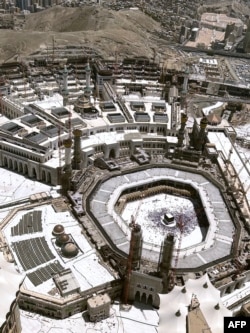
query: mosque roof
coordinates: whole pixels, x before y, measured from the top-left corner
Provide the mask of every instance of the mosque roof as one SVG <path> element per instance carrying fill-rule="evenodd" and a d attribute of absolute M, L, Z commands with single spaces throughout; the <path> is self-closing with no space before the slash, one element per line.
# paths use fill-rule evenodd
<path fill-rule="evenodd" d="M 67 243 L 63 246 L 62 251 L 63 255 L 67 256 L 68 257 L 73 257 L 78 254 L 78 249 L 76 245 L 72 242 L 69 242 Z"/>
<path fill-rule="evenodd" d="M 198 279 L 190 279 L 186 282 L 185 287 L 175 286 L 171 292 L 167 294 L 160 294 L 159 324 L 158 333 L 172 332 L 179 333 L 186 333 L 186 320 L 188 313 L 188 309 L 195 294 L 200 303 L 199 308 L 203 315 L 208 325 L 213 333 L 223 333 L 223 318 L 226 316 L 232 316 L 232 312 L 224 306 L 220 298 L 220 291 L 215 288 L 211 283 L 207 274 Z"/>
<path fill-rule="evenodd" d="M 208 123 L 213 125 L 214 123 L 214 125 L 222 123 L 221 122 L 221 117 L 215 114 L 209 113 L 211 114 L 207 115 L 207 117 L 206 117 L 208 121 Z"/>
<path fill-rule="evenodd" d="M 54 235 L 59 234 L 60 234 L 64 232 L 64 227 L 62 225 L 58 224 L 53 228 L 53 234 L 56 234 Z"/>

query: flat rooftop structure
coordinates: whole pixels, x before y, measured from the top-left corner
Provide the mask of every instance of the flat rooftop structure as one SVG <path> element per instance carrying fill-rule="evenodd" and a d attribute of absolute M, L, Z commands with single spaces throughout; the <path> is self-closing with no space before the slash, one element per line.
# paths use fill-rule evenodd
<path fill-rule="evenodd" d="M 208 66 L 216 67 L 218 66 L 218 62 L 217 59 L 201 58 L 200 57 L 199 62 L 200 64 L 206 66 L 207 66 L 210 67 Z"/>
<path fill-rule="evenodd" d="M 53 278 L 57 287 L 59 290 L 61 295 L 64 296 L 75 293 L 80 291 L 80 286 L 74 275 L 70 269 L 66 269 L 68 270 L 61 270 L 59 273 L 55 274 Z"/>
<path fill-rule="evenodd" d="M 27 214 L 24 214 L 20 220 L 20 222 L 14 227 L 12 227 L 11 232 L 12 236 L 27 234 L 42 231 L 41 212 L 42 211 L 37 211 L 35 210 L 31 212 L 27 212 Z"/>
<path fill-rule="evenodd" d="M 210 28 L 202 27 L 199 31 L 199 33 L 195 41 L 191 41 L 189 40 L 185 45 L 185 46 L 196 47 L 199 43 L 205 44 L 206 47 L 209 47 L 212 43 L 215 40 L 222 41 L 224 40 L 225 32 L 223 31 L 218 31 L 214 29 Z"/>
<path fill-rule="evenodd" d="M 154 113 L 153 118 L 154 122 L 160 123 L 164 123 L 164 124 L 168 123 L 169 119 L 167 114 L 165 113 L 159 112 L 155 112 L 155 115 Z"/>
<path fill-rule="evenodd" d="M 82 138 L 81 141 L 81 146 L 83 150 L 88 149 L 86 148 L 92 149 L 93 146 L 100 144 L 105 144 L 103 143 L 109 144 L 118 142 L 123 140 L 126 130 L 125 133 L 108 132 L 98 133 L 94 134 L 96 135 L 91 135 L 86 138 Z"/>
<path fill-rule="evenodd" d="M 140 304 L 136 303 L 132 305 L 129 311 L 125 311 L 121 310 L 120 305 L 116 300 L 111 306 L 110 313 L 110 317 L 102 320 L 101 322 L 93 323 L 86 319 L 86 313 L 80 314 L 76 314 L 66 319 L 60 320 L 41 316 L 41 315 L 21 310 L 21 316 L 22 333 L 38 333 L 42 331 L 49 332 L 52 328 L 54 332 L 72 333 L 72 328 L 74 333 L 85 333 L 93 331 L 93 324 L 96 329 L 104 331 L 102 332 L 115 333 L 131 332 L 136 333 L 155 333 L 157 329 L 159 318 L 157 310 L 146 307 L 142 307 Z"/>
<path fill-rule="evenodd" d="M 55 255 L 51 252 L 48 246 L 44 237 L 35 237 L 37 238 L 26 239 L 14 242 L 11 244 L 13 251 L 17 257 L 19 262 L 21 265 L 23 270 L 28 271 L 54 259 Z"/>
<path fill-rule="evenodd" d="M 225 30 L 228 24 L 233 24 L 233 23 L 238 26 L 242 26 L 242 28 L 244 24 L 243 24 L 242 20 L 230 16 L 230 17 L 225 14 L 211 13 L 203 13 L 201 16 L 201 25 L 211 26 L 212 27 L 216 29 L 217 28 Z"/>
<path fill-rule="evenodd" d="M 49 110 L 53 108 L 61 108 L 63 105 L 63 98 L 60 94 L 56 93 L 55 95 L 54 93 L 52 97 L 47 97 L 47 96 L 42 100 L 36 101 L 36 105 L 37 105 L 42 108 L 46 110 Z"/>
<path fill-rule="evenodd" d="M 147 114 L 149 113 L 137 111 L 134 113 L 134 117 L 135 121 L 141 123 L 146 122 L 150 122 L 150 116 Z"/>
<path fill-rule="evenodd" d="M 48 136 L 45 135 L 41 133 L 37 132 L 33 131 L 35 132 L 28 133 L 30 134 L 25 135 L 25 139 L 27 139 L 35 143 L 40 144 L 46 141 L 47 139 L 48 141 Z"/>
<path fill-rule="evenodd" d="M 21 118 L 21 122 L 28 126 L 32 127 L 36 126 L 42 122 L 44 121 L 44 120 L 35 115 L 31 114 L 31 115 L 24 116 Z M 25 111 L 28 110 L 25 106 Z"/>
<path fill-rule="evenodd" d="M 28 200 L 30 195 L 36 195 L 39 189 L 42 191 L 51 191 L 51 195 L 54 192 L 53 187 L 40 183 L 30 179 L 26 179 L 22 176 L 8 170 L 0 168 L 0 176 L 2 180 L 0 187 L 0 227 L 5 221 L 5 219 L 11 209 L 12 204 L 16 203 L 15 207 L 22 205 L 24 201 Z M 0 283 L 1 296 L 0 317 L 0 328 L 6 319 L 6 315 L 9 311 L 12 303 L 15 300 L 17 291 L 24 278 L 24 275 L 17 271 L 16 266 L 12 263 L 7 262 L 3 252 L 0 251 L 0 270 L 1 274 Z M 29 237 L 29 235 L 21 236 L 23 225 L 20 230 L 14 230 L 19 233 L 20 232 L 20 237 Z M 10 226 L 9 230 L 13 235 L 14 229 Z M 26 214 L 32 214 L 31 210 L 30 212 L 26 212 Z M 16 226 L 18 226 L 17 222 Z"/>
<path fill-rule="evenodd" d="M 214 143 L 216 145 L 216 149 L 221 153 L 226 161 L 230 155 L 230 160 L 233 165 L 236 172 L 246 193 L 246 198 L 250 203 L 250 163 L 248 158 L 243 158 L 238 152 L 231 140 L 226 136 L 224 132 L 220 131 L 208 131 L 208 139 L 210 143 Z M 232 153 L 229 153 L 231 149 Z"/>
<path fill-rule="evenodd" d="M 120 113 L 110 113 L 112 114 L 108 114 L 107 117 L 111 124 L 112 123 L 125 123 L 125 119 L 123 115 Z"/>
<path fill-rule="evenodd" d="M 89 198 L 90 204 L 90 209 L 94 217 L 98 222 L 101 229 L 103 229 L 108 236 L 111 242 L 120 250 L 128 254 L 129 248 L 129 240 L 130 234 L 129 221 L 124 221 L 115 211 L 114 207 L 122 192 L 127 189 L 132 189 L 142 185 L 147 186 L 148 183 L 158 182 L 164 180 L 170 180 L 174 182 L 190 185 L 198 192 L 209 223 L 208 231 L 205 240 L 197 244 L 181 249 L 177 268 L 185 269 L 196 268 L 217 260 L 221 260 L 232 253 L 233 235 L 235 231 L 235 227 L 219 189 L 201 174 L 173 169 L 170 167 L 148 168 L 143 171 L 136 171 L 110 178 L 102 183 Z M 142 253 L 142 257 L 157 263 L 160 251 L 160 245 L 147 243 L 143 245 Z M 146 230 L 142 228 L 143 232 L 155 233 L 153 229 Z"/>
<path fill-rule="evenodd" d="M 71 124 L 72 128 L 79 127 L 83 128 L 86 127 L 86 124 L 81 118 L 77 117 L 73 117 L 71 120 Z M 69 120 L 66 120 L 65 124 L 68 128 L 69 126 Z"/>
<path fill-rule="evenodd" d="M 23 130 L 23 127 L 14 122 L 9 122 L 7 123 L 2 125 L 0 129 L 5 132 L 9 133 L 13 135 L 17 134 L 22 128 Z"/>
<path fill-rule="evenodd" d="M 48 264 L 40 268 L 34 270 L 30 273 L 27 274 L 28 279 L 30 280 L 35 287 L 40 285 L 45 282 L 51 279 L 53 275 L 59 272 L 60 272 L 64 269 L 62 265 L 58 262 L 56 261 L 53 262 Z"/>
<path fill-rule="evenodd" d="M 101 306 L 104 304 L 110 303 L 111 301 L 110 296 L 109 298 L 108 294 L 105 294 L 101 295 L 97 295 L 90 298 L 89 298 L 87 302 L 89 307 L 94 308 Z"/>
<path fill-rule="evenodd" d="M 116 111 L 116 107 L 114 103 L 111 101 L 105 101 L 100 104 L 100 109 L 101 107 L 102 111 L 106 112 L 106 111 L 110 112 L 111 111 Z"/>
<path fill-rule="evenodd" d="M 57 127 L 53 125 L 50 125 L 45 127 L 40 131 L 46 135 L 48 135 L 48 137 L 52 137 L 50 138 L 57 136 L 58 134 L 58 129 Z"/>
<path fill-rule="evenodd" d="M 133 111 L 143 111 L 145 110 L 145 106 L 143 102 L 139 101 L 132 101 L 131 103 L 130 101 L 130 106 Z"/>
<path fill-rule="evenodd" d="M 24 109 L 25 113 L 23 117 L 18 118 L 10 122 L 6 118 L 6 123 L 2 125 L 3 132 L 8 135 L 15 135 L 14 140 L 11 139 L 11 149 L 19 144 L 22 150 L 29 149 L 33 155 L 33 147 L 40 151 L 40 146 L 43 155 L 51 148 L 49 159 L 47 157 L 39 162 L 45 166 L 53 168 L 53 172 L 60 164 L 59 157 L 60 153 L 63 159 L 64 150 L 58 152 L 58 136 L 62 140 L 67 137 L 69 128 L 71 122 L 71 128 L 84 127 L 83 132 L 82 149 L 95 145 L 99 145 L 102 142 L 106 144 L 116 143 L 123 140 L 124 136 L 119 133 L 135 130 L 139 131 L 139 124 L 133 125 L 127 123 L 135 118 L 137 122 L 142 122 L 153 127 L 155 123 L 161 124 L 161 129 L 164 127 L 171 128 L 171 106 L 158 97 L 150 96 L 144 96 L 141 102 L 139 96 L 133 95 L 126 96 L 128 107 L 126 111 L 121 110 L 118 103 L 112 103 L 112 108 L 114 107 L 116 111 L 102 112 L 98 101 L 91 100 L 96 106 L 96 119 L 84 119 L 73 110 L 73 106 L 63 107 L 63 98 L 59 94 L 55 94 L 51 97 L 47 96 L 42 100 L 37 100 L 32 104 L 27 104 Z M 135 104 L 139 103 L 145 105 L 146 114 L 136 113 L 130 109 L 130 101 Z M 94 138 L 94 133 L 101 134 L 97 132 L 104 132 L 99 138 Z M 159 132 L 153 134 L 160 138 Z M 111 107 L 111 102 L 106 103 Z M 70 120 L 69 117 L 70 112 L 72 116 Z M 4 145 L 10 146 L 9 142 Z M 115 132 L 117 126 L 118 133 Z M 22 144 L 25 140 L 25 146 Z M 88 142 L 89 146 L 85 147 Z"/>
<path fill-rule="evenodd" d="M 66 269 L 70 269 L 75 277 L 76 283 L 80 285 L 80 291 L 86 291 L 91 288 L 113 281 L 115 278 L 99 261 L 95 250 L 81 232 L 78 222 L 68 210 L 55 210 L 51 204 L 45 203 L 33 203 L 32 208 L 36 213 L 36 217 L 41 220 L 42 228 L 35 229 L 33 233 L 29 233 L 27 229 L 29 228 L 23 221 L 26 219 L 28 206 L 21 207 L 11 216 L 6 221 L 1 231 L 4 238 L 9 247 L 16 264 L 19 273 L 22 277 L 26 276 L 22 285 L 22 289 L 25 293 L 34 292 L 48 298 L 51 297 L 56 299 L 60 299 L 60 294 L 51 294 L 50 292 L 54 283 L 52 278 L 56 274 Z M 55 236 L 52 235 L 53 227 L 58 224 L 62 224 L 66 234 L 70 235 L 70 241 L 74 241 L 79 250 L 75 257 L 69 258 L 64 256 L 60 247 L 56 242 Z"/>
<path fill-rule="evenodd" d="M 164 102 L 153 102 L 152 105 L 152 110 L 155 111 L 159 111 L 157 112 L 162 111 L 166 111 L 166 103 Z"/>
<path fill-rule="evenodd" d="M 30 196 L 34 197 L 39 198 L 40 195 L 37 197 L 37 193 L 40 192 L 48 193 L 48 198 L 57 197 L 60 195 L 56 192 L 56 187 L 38 182 L 31 179 L 24 178 L 23 176 L 11 171 L 6 169 L 0 168 L 0 176 L 2 180 L 0 187 L 0 226 L 4 220 L 10 210 L 15 207 L 22 205 L 29 202 Z"/>
<path fill-rule="evenodd" d="M 171 105 L 164 101 L 160 97 L 150 96 L 146 96 L 142 97 L 137 94 L 132 94 L 132 93 L 124 96 L 125 104 L 127 108 L 129 113 L 133 116 L 136 122 L 145 122 L 147 123 L 162 122 L 160 118 L 155 116 L 156 112 L 166 116 L 169 121 L 171 118 Z M 167 122 L 168 129 L 172 128 L 171 127 L 170 121 Z"/>
<path fill-rule="evenodd" d="M 62 107 L 55 107 L 57 108 L 53 108 L 51 111 L 51 114 L 58 118 L 70 117 L 69 116 L 70 113 L 66 108 Z"/>

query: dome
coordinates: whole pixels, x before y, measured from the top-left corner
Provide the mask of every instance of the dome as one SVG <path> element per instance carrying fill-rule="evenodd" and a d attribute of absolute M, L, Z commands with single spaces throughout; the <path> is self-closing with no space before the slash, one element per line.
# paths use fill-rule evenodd
<path fill-rule="evenodd" d="M 63 234 L 65 233 L 61 234 L 57 237 L 56 241 L 56 245 L 61 246 L 66 243 L 70 241 L 70 238 L 68 234 Z"/>
<path fill-rule="evenodd" d="M 65 148 L 71 148 L 72 144 L 72 140 L 69 138 L 68 138 L 64 140 L 63 143 Z"/>
<path fill-rule="evenodd" d="M 52 234 L 55 236 L 59 235 L 64 233 L 64 227 L 61 225 L 60 224 L 56 225 L 53 229 Z"/>
<path fill-rule="evenodd" d="M 204 127 L 205 128 L 206 127 L 208 123 L 208 119 L 205 117 L 203 117 L 200 122 L 200 126 L 201 128 Z"/>
<path fill-rule="evenodd" d="M 92 109 L 92 105 L 89 99 L 85 95 L 81 95 L 81 97 L 80 95 L 75 103 L 74 108 L 74 110 L 77 112 L 82 113 Z"/>
<path fill-rule="evenodd" d="M 83 118 L 89 119 L 93 119 L 97 118 L 99 114 L 97 109 L 94 107 L 89 98 L 85 95 L 80 95 L 74 105 L 74 110 L 82 115 Z"/>
<path fill-rule="evenodd" d="M 207 120 L 210 125 L 217 125 L 221 123 L 221 117 L 217 115 L 213 114 L 209 114 L 207 117 Z"/>
<path fill-rule="evenodd" d="M 63 234 L 59 236 L 59 241 L 63 243 L 65 243 L 69 241 L 70 239 L 69 235 L 67 234 Z"/>
<path fill-rule="evenodd" d="M 66 257 L 73 257 L 77 255 L 78 253 L 78 248 L 73 242 L 69 242 L 64 245 L 63 244 L 62 250 L 62 254 Z"/>
<path fill-rule="evenodd" d="M 181 123 L 186 123 L 188 118 L 186 113 L 181 113 Z"/>

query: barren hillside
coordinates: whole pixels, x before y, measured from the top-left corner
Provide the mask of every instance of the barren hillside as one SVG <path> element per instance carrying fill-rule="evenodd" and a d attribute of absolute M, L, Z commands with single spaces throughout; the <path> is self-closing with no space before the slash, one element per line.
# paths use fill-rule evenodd
<path fill-rule="evenodd" d="M 166 40 L 159 38 L 159 34 L 161 27 L 159 23 L 155 21 L 147 15 L 138 10 L 130 10 L 114 11 L 98 6 L 88 6 L 72 8 L 57 6 L 41 12 L 27 15 L 22 31 L 5 30 L 1 28 L 0 33 L 0 62 L 13 60 L 23 58 L 28 55 L 37 51 L 41 48 L 46 48 L 52 45 L 52 39 L 56 40 L 54 45 L 58 46 L 70 44 L 86 46 L 94 48 L 105 58 L 112 56 L 116 53 L 121 57 L 140 55 L 152 57 L 154 54 L 159 61 L 178 57 L 176 53 Z M 232 1 L 222 1 L 218 5 L 213 5 L 214 10 L 222 10 L 222 6 L 228 14 L 231 10 L 231 6 Z M 247 13 L 247 6 L 235 1 L 233 7 L 236 13 Z M 202 5 L 201 12 L 208 10 L 208 6 Z"/>
<path fill-rule="evenodd" d="M 155 48 L 159 57 L 168 56 L 174 52 L 168 47 L 166 42 L 156 37 L 156 33 L 161 30 L 160 24 L 140 11 L 136 10 L 113 11 L 99 7 L 89 6 L 74 8 L 70 8 L 57 6 L 38 13 L 28 15 L 22 31 L 0 30 L 0 61 L 6 61 L 25 56 L 47 46 L 52 44 L 52 37 L 54 37 L 57 45 L 78 44 L 84 45 L 95 48 L 105 57 L 113 56 L 116 51 L 121 57 L 133 55 L 142 55 L 153 56 Z"/>
<path fill-rule="evenodd" d="M 159 29 L 159 24 L 149 17 L 145 15 L 139 10 L 116 11 L 108 10 L 102 7 L 88 6 L 72 8 L 56 6 L 45 11 L 40 12 L 27 16 L 26 22 L 24 30 L 41 31 L 69 32 L 84 31 L 91 31 L 120 30 L 133 31 L 140 34 L 142 31 L 153 31 Z"/>

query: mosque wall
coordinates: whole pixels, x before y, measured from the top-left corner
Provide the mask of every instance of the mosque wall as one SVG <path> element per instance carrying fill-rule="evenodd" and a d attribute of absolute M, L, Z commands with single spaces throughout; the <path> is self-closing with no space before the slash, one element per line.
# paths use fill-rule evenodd
<path fill-rule="evenodd" d="M 30 292 L 26 290 L 22 290 L 19 297 L 18 304 L 20 308 L 29 311 L 38 313 L 43 315 L 61 319 L 66 318 L 72 315 L 87 310 L 87 300 L 95 294 L 100 294 L 107 293 L 112 300 L 120 296 L 121 292 L 122 286 L 121 280 L 118 279 L 81 292 L 77 294 L 76 293 L 68 296 L 67 298 L 61 298 L 57 299 L 48 295 L 44 295 Z"/>
<path fill-rule="evenodd" d="M 152 305 L 156 307 L 159 307 L 160 301 L 158 294 L 162 292 L 162 279 L 157 277 L 133 271 L 131 274 L 130 283 L 129 296 L 129 300 L 134 301 L 136 301 Z"/>

